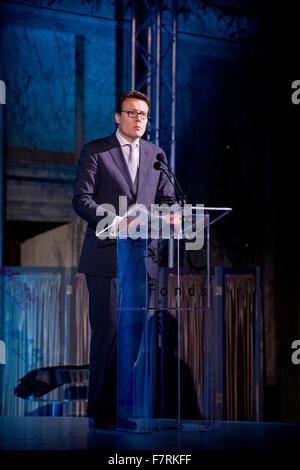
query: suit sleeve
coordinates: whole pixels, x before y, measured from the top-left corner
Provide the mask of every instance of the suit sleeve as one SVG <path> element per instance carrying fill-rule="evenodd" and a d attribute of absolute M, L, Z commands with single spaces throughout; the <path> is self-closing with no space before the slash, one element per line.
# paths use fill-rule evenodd
<path fill-rule="evenodd" d="M 163 203 L 171 205 L 177 203 L 176 197 L 175 194 L 174 189 L 167 176 L 164 171 L 160 170 L 160 176 L 158 185 L 155 198 L 155 203 L 159 204 L 163 204 Z M 164 152 L 160 149 L 159 149 L 162 154 L 163 152 L 164 158 L 166 162 L 166 157 Z M 165 166 L 165 170 L 168 171 L 168 170 Z"/>
<path fill-rule="evenodd" d="M 96 216 L 96 212 L 98 205 L 95 201 L 96 194 L 99 178 L 99 167 L 97 154 L 91 152 L 88 143 L 82 149 L 77 166 L 73 192 L 72 204 L 75 211 L 78 215 L 88 222 L 94 229 L 99 221 L 99 216 Z"/>

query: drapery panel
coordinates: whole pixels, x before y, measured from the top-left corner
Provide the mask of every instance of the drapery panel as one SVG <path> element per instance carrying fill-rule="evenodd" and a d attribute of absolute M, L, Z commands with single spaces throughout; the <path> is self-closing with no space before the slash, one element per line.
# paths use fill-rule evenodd
<path fill-rule="evenodd" d="M 88 319 L 88 299 L 84 276 L 80 274 L 72 275 L 72 271 L 68 268 L 56 270 L 53 274 L 50 267 L 48 272 L 38 272 L 38 268 L 32 272 L 20 273 L 23 268 L 18 268 L 16 273 L 12 268 L 7 268 L 8 275 L 2 275 L 1 279 L 2 309 L 1 339 L 6 343 L 6 364 L 2 366 L 2 415 L 9 416 L 21 416 L 35 414 L 38 408 L 44 408 L 44 413 L 49 415 L 49 405 L 53 411 L 53 404 L 45 401 L 25 400 L 16 396 L 14 390 L 20 379 L 32 370 L 44 367 L 74 365 L 88 365 L 90 329 Z M 85 403 L 73 401 L 71 413 L 80 416 L 85 414 Z M 60 415 L 65 413 L 60 407 Z M 54 391 L 52 395 L 55 400 Z"/>
<path fill-rule="evenodd" d="M 224 420 L 257 420 L 261 418 L 262 384 L 263 343 L 262 324 L 262 309 L 260 292 L 258 292 L 256 276 L 252 274 L 225 274 L 224 333 L 224 358 L 225 366 L 224 383 L 225 387 L 224 394 L 225 401 Z"/>
<path fill-rule="evenodd" d="M 184 410 L 185 400 L 192 400 L 195 395 L 201 418 L 233 420 L 262 420 L 263 396 L 263 356 L 264 352 L 262 298 L 262 294 L 258 280 L 259 270 L 255 270 L 257 275 L 244 273 L 220 275 L 221 281 L 212 282 L 211 298 L 212 302 L 210 312 L 206 310 L 187 310 L 183 308 L 205 307 L 206 278 L 201 275 L 195 274 L 182 275 L 180 281 L 181 290 L 180 303 L 182 307 L 180 325 L 180 356 L 181 364 L 188 370 L 192 377 L 193 387 L 187 395 L 183 392 L 181 406 Z M 176 305 L 176 295 L 177 277 L 169 273 L 168 280 L 168 305 Z M 177 321 L 178 316 L 177 310 L 172 310 L 171 314 Z M 188 295 L 193 288 L 194 296 Z M 183 380 L 181 386 L 185 386 Z"/>
<path fill-rule="evenodd" d="M 202 309 L 207 308 L 207 284 L 206 277 L 202 275 L 192 274 L 181 275 L 180 282 L 181 289 L 180 294 L 180 304 L 181 308 L 180 315 L 180 361 L 182 374 L 181 381 L 181 409 L 183 418 L 209 418 L 212 387 L 210 369 L 211 371 L 211 349 L 210 334 L 211 330 L 210 326 L 212 313 Z M 168 277 L 168 305 L 176 305 L 176 298 L 177 276 L 171 274 Z M 178 322 L 178 310 L 169 310 L 174 319 Z M 196 399 L 198 410 L 198 414 L 193 403 Z"/>
<path fill-rule="evenodd" d="M 5 416 L 23 416 L 28 410 L 28 403 L 14 395 L 14 389 L 18 383 L 18 380 L 31 370 L 40 367 L 55 365 L 61 360 L 61 351 L 59 298 L 61 282 L 61 274 L 44 274 L 40 275 L 30 274 L 22 275 L 18 274 L 11 278 L 7 276 L 2 277 L 3 335 L 6 346 L 6 364 L 3 369 L 3 387 L 2 411 Z"/>
<path fill-rule="evenodd" d="M 261 420 L 263 359 L 264 346 L 263 342 L 261 293 L 254 274 L 226 274 L 217 288 L 212 282 L 212 307 L 209 318 L 204 310 L 181 310 L 181 338 L 180 357 L 183 366 L 185 383 L 182 396 L 184 417 L 209 417 L 230 420 Z M 88 294 L 84 275 L 71 268 L 35 270 L 24 272 L 19 267 L 12 275 L 1 275 L 2 312 L 1 319 L 1 339 L 6 344 L 6 365 L 1 365 L 1 414 L 8 416 L 22 416 L 32 414 L 43 407 L 43 402 L 29 401 L 15 396 L 14 391 L 20 379 L 33 369 L 55 366 L 88 366 L 90 331 L 88 315 Z M 186 274 L 181 277 L 181 307 L 204 307 L 206 300 L 206 279 L 197 274 Z M 80 416 L 85 416 L 85 402 L 76 399 L 69 408 L 62 409 L 54 414 Z M 176 276 L 168 275 L 168 305 L 175 305 Z M 176 354 L 176 339 L 165 336 L 171 343 L 171 355 L 166 359 L 173 361 Z M 176 335 L 177 312 L 171 309 L 169 314 L 175 321 L 171 332 Z M 214 408 L 217 401 L 222 403 L 220 416 L 216 414 Z M 175 394 L 172 389 L 165 402 L 168 406 Z M 199 415 L 190 404 L 195 400 Z M 221 299 L 219 316 L 216 299 Z M 218 375 L 221 379 L 216 388 Z M 45 406 L 45 415 L 50 413 Z M 219 342 L 216 355 L 214 349 Z"/>

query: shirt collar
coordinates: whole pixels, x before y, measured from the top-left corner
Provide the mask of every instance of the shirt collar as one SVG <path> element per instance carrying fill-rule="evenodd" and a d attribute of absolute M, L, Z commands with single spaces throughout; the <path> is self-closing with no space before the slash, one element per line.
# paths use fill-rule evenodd
<path fill-rule="evenodd" d="M 116 131 L 116 136 L 119 142 L 122 147 L 126 145 L 131 144 L 128 140 L 121 135 L 119 131 L 119 127 Z M 135 145 L 140 145 L 139 139 L 139 137 L 135 143 Z"/>

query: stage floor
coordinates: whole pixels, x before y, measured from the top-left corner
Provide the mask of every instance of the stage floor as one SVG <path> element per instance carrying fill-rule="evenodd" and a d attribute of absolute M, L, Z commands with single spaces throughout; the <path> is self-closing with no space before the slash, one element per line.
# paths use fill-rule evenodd
<path fill-rule="evenodd" d="M 263 423 L 251 422 L 217 422 L 209 423 L 205 421 L 189 422 L 180 430 L 162 430 L 147 434 L 134 434 L 127 432 L 94 430 L 88 427 L 88 418 L 61 417 L 0 417 L 0 450 L 29 451 L 35 450 L 42 451 L 62 450 L 83 451 L 96 450 L 100 451 L 133 450 L 178 450 L 182 452 L 203 450 L 204 451 L 281 451 L 289 453 L 295 451 L 300 451 L 300 424 Z"/>

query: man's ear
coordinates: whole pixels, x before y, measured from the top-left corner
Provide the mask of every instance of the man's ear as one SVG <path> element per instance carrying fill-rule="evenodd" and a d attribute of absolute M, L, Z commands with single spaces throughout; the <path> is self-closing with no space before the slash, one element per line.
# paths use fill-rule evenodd
<path fill-rule="evenodd" d="M 117 124 L 120 124 L 120 114 L 119 113 L 115 113 L 115 120 Z"/>

